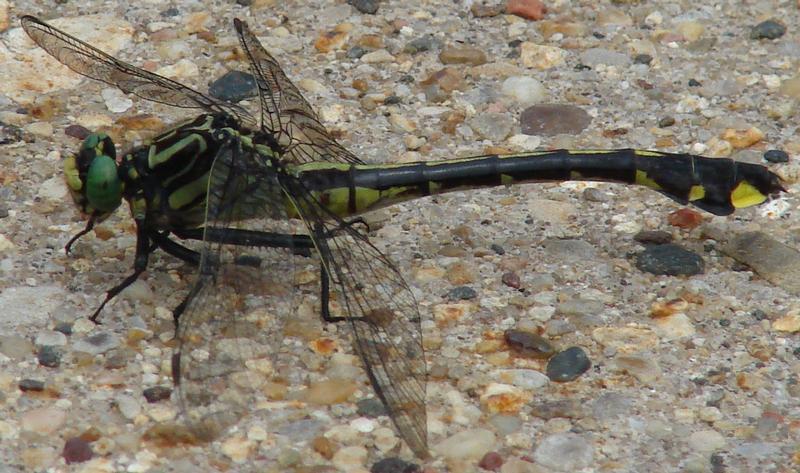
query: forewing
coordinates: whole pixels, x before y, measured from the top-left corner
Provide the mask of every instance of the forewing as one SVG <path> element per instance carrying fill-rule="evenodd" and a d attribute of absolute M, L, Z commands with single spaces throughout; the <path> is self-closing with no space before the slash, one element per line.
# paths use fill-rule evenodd
<path fill-rule="evenodd" d="M 26 15 L 21 18 L 22 27 L 34 42 L 63 64 L 81 75 L 115 86 L 124 92 L 132 94 L 144 99 L 177 107 L 188 108 L 197 108 L 216 113 L 227 113 L 237 118 L 242 124 L 252 127 L 256 125 L 254 118 L 243 107 L 215 99 L 168 78 L 144 70 L 119 60 L 68 34 L 32 16 Z"/>
<path fill-rule="evenodd" d="M 242 47 L 249 59 L 251 71 L 256 81 L 261 103 L 261 125 L 263 130 L 274 137 L 282 153 L 282 159 L 292 163 L 305 163 L 319 161 L 353 163 L 363 162 L 337 142 L 325 128 L 312 108 L 297 88 L 287 77 L 273 56 L 266 51 L 244 22 L 234 18 L 234 23 Z"/>
<path fill-rule="evenodd" d="M 173 357 L 173 372 L 180 404 L 191 431 L 200 439 L 211 441 L 244 416 L 269 400 L 263 388 L 273 371 L 274 352 L 280 347 L 283 314 L 292 311 L 292 280 L 285 275 L 293 273 L 291 265 L 291 248 L 265 248 L 235 245 L 233 240 L 225 237 L 232 229 L 251 230 L 271 229 L 281 231 L 288 219 L 283 210 L 281 191 L 275 172 L 256 154 L 242 151 L 238 139 L 233 139 L 219 151 L 210 172 L 207 205 L 206 231 L 198 277 L 178 321 L 177 336 L 179 345 Z M 210 239 L 210 228 L 216 229 L 224 236 L 215 242 Z"/>
<path fill-rule="evenodd" d="M 327 236 L 316 239 L 315 243 L 352 329 L 356 349 L 361 358 L 376 393 L 383 402 L 402 437 L 418 457 L 427 459 L 426 364 L 422 342 L 421 319 L 417 304 L 409 287 L 398 270 L 387 257 L 370 242 L 367 235 L 358 230 L 361 224 L 343 222 L 318 204 L 312 195 L 300 188 L 290 193 L 295 197 L 295 204 L 308 224 L 317 224 L 317 230 L 310 232 Z"/>

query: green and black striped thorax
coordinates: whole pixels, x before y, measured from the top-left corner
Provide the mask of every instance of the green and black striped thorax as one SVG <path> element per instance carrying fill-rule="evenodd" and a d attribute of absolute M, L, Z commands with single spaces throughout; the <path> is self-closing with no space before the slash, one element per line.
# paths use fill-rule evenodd
<path fill-rule="evenodd" d="M 256 143 L 260 141 L 252 132 L 239 126 L 236 120 L 227 114 L 201 114 L 193 120 L 174 127 L 126 153 L 122 158 L 117 169 L 117 175 L 121 184 L 121 197 L 129 202 L 133 216 L 137 221 L 144 222 L 158 230 L 168 230 L 197 227 L 204 223 L 206 201 L 210 172 L 222 146 L 238 147 L 242 153 L 259 154 L 261 162 L 267 169 L 280 167 L 270 146 Z M 113 145 L 108 137 L 88 137 L 77 159 L 78 167 L 90 168 L 97 159 L 105 161 L 104 156 L 113 156 Z M 78 171 L 78 179 L 84 182 L 88 191 L 97 186 L 86 182 L 87 173 Z M 112 211 L 116 206 L 109 205 L 103 208 Z M 102 148 L 93 145 L 96 141 L 102 144 Z"/>

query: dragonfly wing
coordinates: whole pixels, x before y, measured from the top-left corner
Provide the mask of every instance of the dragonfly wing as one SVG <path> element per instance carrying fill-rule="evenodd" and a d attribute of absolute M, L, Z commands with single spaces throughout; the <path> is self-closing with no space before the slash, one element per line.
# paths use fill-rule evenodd
<path fill-rule="evenodd" d="M 201 440 L 212 440 L 268 399 L 262 388 L 272 373 L 274 356 L 280 345 L 283 317 L 278 316 L 292 311 L 292 280 L 285 275 L 293 274 L 291 248 L 264 248 L 236 245 L 224 235 L 232 229 L 262 230 L 266 228 L 280 229 L 290 221 L 285 214 L 282 193 L 276 174 L 257 154 L 242 151 L 239 139 L 231 139 L 219 152 L 210 171 L 205 238 L 201 252 L 201 264 L 195 285 L 183 304 L 176 333 L 179 345 L 173 357 L 173 374 L 181 407 L 191 431 Z M 217 229 L 213 241 L 209 229 Z"/>
<path fill-rule="evenodd" d="M 147 100 L 183 108 L 196 108 L 215 113 L 226 113 L 235 117 L 243 124 L 255 127 L 255 119 L 242 107 L 212 98 L 178 82 L 123 62 L 72 36 L 30 15 L 22 16 L 21 23 L 23 28 L 33 41 L 60 62 L 75 72 L 85 76 L 114 86 L 126 93 L 132 94 Z"/>
<path fill-rule="evenodd" d="M 305 163 L 317 161 L 352 163 L 356 164 L 363 162 L 341 145 L 333 138 L 322 124 L 317 115 L 298 89 L 289 79 L 273 56 L 267 52 L 245 23 L 238 19 L 233 20 L 242 48 L 248 56 L 251 70 L 256 82 L 261 103 L 261 125 L 263 130 L 274 137 L 284 160 L 294 163 Z"/>
<path fill-rule="evenodd" d="M 297 189 L 290 193 L 295 199 L 294 204 L 303 211 L 305 220 L 323 226 L 310 233 L 327 236 L 315 241 L 325 268 L 354 334 L 355 348 L 362 360 L 375 392 L 383 402 L 402 437 L 419 458 L 428 458 L 427 437 L 426 393 L 427 370 L 422 341 L 421 318 L 415 298 L 399 271 L 385 255 L 369 241 L 368 236 L 353 227 L 358 223 L 348 223 L 331 214 L 316 202 L 310 193 Z"/>

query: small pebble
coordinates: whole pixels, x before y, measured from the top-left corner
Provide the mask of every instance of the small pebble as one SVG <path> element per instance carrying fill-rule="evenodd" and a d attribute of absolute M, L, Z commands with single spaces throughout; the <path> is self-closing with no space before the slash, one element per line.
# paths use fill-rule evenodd
<path fill-rule="evenodd" d="M 585 110 L 576 106 L 555 104 L 557 105 L 535 105 L 524 109 L 520 115 L 520 125 L 522 133 L 529 135 L 553 136 L 563 134 L 577 135 L 588 127 L 592 119 Z"/>
<path fill-rule="evenodd" d="M 565 335 L 576 331 L 576 326 L 568 320 L 558 319 L 554 319 L 546 322 L 545 329 L 545 334 L 549 337 L 556 337 Z"/>
<path fill-rule="evenodd" d="M 60 366 L 61 359 L 62 355 L 60 349 L 56 347 L 48 345 L 45 345 L 40 348 L 37 354 L 37 359 L 40 365 L 43 366 L 53 368 Z"/>
<path fill-rule="evenodd" d="M 594 450 L 592 444 L 584 437 L 575 433 L 567 432 L 549 435 L 542 440 L 533 452 L 533 456 L 536 462 L 548 468 L 561 472 L 572 472 L 580 470 L 587 467 L 592 464 Z"/>
<path fill-rule="evenodd" d="M 502 274 L 501 281 L 507 286 L 518 290 L 521 286 L 521 282 L 520 278 L 518 274 L 512 271 Z"/>
<path fill-rule="evenodd" d="M 361 13 L 373 15 L 377 13 L 381 0 L 348 0 L 348 3 Z"/>
<path fill-rule="evenodd" d="M 772 329 L 776 331 L 782 332 L 795 333 L 800 332 L 800 312 L 793 311 L 776 319 L 772 324 Z"/>
<path fill-rule="evenodd" d="M 469 430 L 462 430 L 449 437 L 435 445 L 433 449 L 436 453 L 452 460 L 471 460 L 477 462 L 487 453 L 493 449 L 496 438 L 494 433 L 485 429 L 473 429 Z"/>
<path fill-rule="evenodd" d="M 25 338 L 14 335 L 0 335 L 0 353 L 14 360 L 20 360 L 30 355 L 33 351 L 34 345 Z"/>
<path fill-rule="evenodd" d="M 522 422 L 519 416 L 499 413 L 492 416 L 489 421 L 500 435 L 508 435 L 519 431 L 522 426 Z"/>
<path fill-rule="evenodd" d="M 335 452 L 331 460 L 331 463 L 342 471 L 355 471 L 363 468 L 367 461 L 368 453 L 365 447 L 359 446 L 350 446 L 339 449 Z"/>
<path fill-rule="evenodd" d="M 128 95 L 116 88 L 105 88 L 101 90 L 101 96 L 103 99 L 108 110 L 114 113 L 121 113 L 126 111 L 133 106 L 133 100 L 129 99 Z"/>
<path fill-rule="evenodd" d="M 405 45 L 404 52 L 408 54 L 415 54 L 435 49 L 440 47 L 440 43 L 433 35 L 427 35 L 422 37 L 414 39 Z"/>
<path fill-rule="evenodd" d="M 249 73 L 236 70 L 231 70 L 210 84 L 208 91 L 210 96 L 229 102 L 236 103 L 247 98 L 253 97 L 258 94 L 254 77 Z"/>
<path fill-rule="evenodd" d="M 669 340 L 675 340 L 681 338 L 688 337 L 695 334 L 695 329 L 692 320 L 686 315 L 682 313 L 677 313 L 667 317 L 661 317 L 653 319 L 654 326 L 654 330 L 662 339 Z"/>
<path fill-rule="evenodd" d="M 776 163 L 785 163 L 789 161 L 789 155 L 785 151 L 781 150 L 772 149 L 765 152 L 764 154 L 764 158 L 767 162 Z"/>
<path fill-rule="evenodd" d="M 504 332 L 504 338 L 509 347 L 519 354 L 523 356 L 540 359 L 546 359 L 554 355 L 555 349 L 550 342 L 543 337 L 530 332 L 519 330 L 508 330 Z"/>
<path fill-rule="evenodd" d="M 564 64 L 566 56 L 566 50 L 554 46 L 542 45 L 534 42 L 526 41 L 519 44 L 519 55 L 523 66 L 540 70 L 546 70 L 558 67 Z M 536 92 L 539 96 L 544 94 L 544 89 L 540 82 L 538 85 L 527 81 L 537 88 Z"/>
<path fill-rule="evenodd" d="M 703 222 L 704 218 L 702 214 L 695 210 L 687 208 L 683 208 L 676 211 L 668 213 L 667 220 L 670 225 L 680 228 L 690 230 L 698 227 Z"/>
<path fill-rule="evenodd" d="M 71 336 L 73 327 L 71 323 L 67 322 L 60 322 L 55 325 L 54 328 L 55 331 L 62 333 L 67 336 Z"/>
<path fill-rule="evenodd" d="M 766 20 L 753 27 L 750 34 L 750 39 L 776 39 L 782 37 L 786 31 L 786 27 L 780 23 L 774 20 Z"/>
<path fill-rule="evenodd" d="M 714 430 L 702 430 L 700 431 L 694 432 L 688 437 L 687 442 L 691 449 L 699 452 L 710 453 L 724 448 L 726 444 L 725 436 Z"/>
<path fill-rule="evenodd" d="M 611 366 L 613 370 L 625 372 L 633 376 L 640 382 L 648 385 L 658 379 L 661 375 L 661 369 L 655 361 L 655 357 L 651 357 L 636 355 L 621 355 L 615 357 Z"/>
<path fill-rule="evenodd" d="M 46 138 L 52 137 L 53 131 L 52 125 L 48 122 L 35 122 L 30 124 L 25 127 L 25 131 L 26 131 L 33 135 Z"/>
<path fill-rule="evenodd" d="M 547 91 L 543 84 L 534 78 L 525 76 L 513 76 L 505 79 L 501 86 L 501 92 L 505 95 L 511 98 L 518 104 L 522 106 L 528 106 L 542 102 L 547 96 Z"/>
<path fill-rule="evenodd" d="M 370 64 L 388 63 L 396 61 L 395 60 L 394 56 L 384 49 L 379 49 L 379 50 L 367 53 L 363 55 L 360 59 L 363 63 Z"/>
<path fill-rule="evenodd" d="M 531 406 L 531 415 L 546 420 L 557 418 L 579 419 L 585 416 L 584 404 L 574 399 L 562 399 L 564 400 L 546 401 L 541 402 Z"/>
<path fill-rule="evenodd" d="M 508 369 L 506 370 L 502 370 L 497 376 L 502 382 L 509 383 L 518 388 L 535 390 L 543 387 L 548 384 L 549 380 L 544 374 L 538 371 L 530 369 Z"/>
<path fill-rule="evenodd" d="M 132 420 L 138 416 L 141 412 L 141 406 L 137 400 L 132 396 L 124 394 L 118 394 L 115 399 L 117 407 L 122 415 L 128 420 Z"/>
<path fill-rule="evenodd" d="M 583 198 L 590 202 L 600 202 L 598 203 L 608 202 L 611 200 L 609 195 L 603 190 L 599 188 L 593 187 L 589 187 L 584 190 L 582 194 Z"/>
<path fill-rule="evenodd" d="M 602 312 L 605 306 L 603 302 L 601 301 L 590 299 L 577 298 L 566 300 L 557 305 L 556 309 L 556 313 L 571 318 L 576 323 L 579 318 L 588 317 Z"/>
<path fill-rule="evenodd" d="M 337 404 L 345 401 L 356 391 L 357 387 L 351 380 L 331 379 L 332 380 L 321 381 L 311 384 L 306 391 L 302 392 L 302 399 L 306 402 L 314 404 L 325 405 Z"/>
<path fill-rule="evenodd" d="M 468 45 L 448 45 L 443 48 L 439 55 L 439 59 L 442 64 L 468 64 L 474 66 L 478 66 L 487 62 L 486 54 L 481 50 L 475 47 Z"/>
<path fill-rule="evenodd" d="M 627 67 L 631 61 L 631 58 L 626 54 L 603 48 L 589 48 L 580 53 L 580 62 L 585 66 L 594 68 L 600 65 L 623 67 Z"/>
<path fill-rule="evenodd" d="M 92 355 L 96 355 L 105 353 L 121 345 L 118 337 L 112 333 L 108 332 L 99 332 L 74 343 L 73 348 L 76 351 L 88 353 Z"/>
<path fill-rule="evenodd" d="M 46 346 L 62 346 L 66 345 L 67 339 L 66 335 L 63 332 L 55 331 L 43 331 L 38 333 L 35 340 L 35 344 L 37 347 Z"/>
<path fill-rule="evenodd" d="M 506 13 L 527 19 L 537 21 L 543 19 L 547 11 L 545 4 L 539 0 L 508 0 L 506 4 Z"/>
<path fill-rule="evenodd" d="M 18 384 L 19 389 L 24 392 L 39 392 L 44 391 L 45 385 L 43 381 L 31 379 L 26 378 L 21 380 Z"/>
<path fill-rule="evenodd" d="M 238 435 L 235 435 L 222 442 L 221 449 L 222 452 L 235 463 L 244 463 L 253 451 L 255 446 L 254 442 Z"/>
<path fill-rule="evenodd" d="M 494 17 L 500 15 L 504 13 L 504 5 L 501 3 L 497 3 L 489 4 L 482 2 L 476 2 L 471 4 L 470 10 L 474 17 L 479 18 L 487 18 Z"/>
<path fill-rule="evenodd" d="M 172 393 L 172 389 L 168 387 L 164 386 L 155 386 L 143 390 L 143 395 L 148 403 L 153 403 L 169 399 Z"/>
<path fill-rule="evenodd" d="M 699 255 L 674 244 L 665 244 L 661 245 L 649 246 L 642 252 L 637 255 L 636 260 L 636 267 L 641 271 L 657 275 L 682 276 L 689 276 L 703 273 L 705 269 L 705 262 Z"/>
<path fill-rule="evenodd" d="M 383 403 L 377 398 L 367 398 L 358 401 L 356 404 L 358 414 L 367 417 L 377 417 L 387 415 L 387 410 Z"/>
<path fill-rule="evenodd" d="M 301 453 L 294 449 L 290 449 L 287 451 L 282 451 L 277 460 L 279 466 L 283 469 L 288 469 L 294 470 L 296 465 L 302 464 L 302 458 Z"/>
<path fill-rule="evenodd" d="M 659 118 L 658 124 L 659 128 L 666 128 L 675 125 L 676 121 L 676 119 L 671 116 L 667 116 L 669 117 L 664 117 L 660 119 Z"/>
<path fill-rule="evenodd" d="M 369 50 L 361 46 L 357 45 L 348 49 L 346 53 L 346 57 L 350 59 L 359 59 L 369 52 Z"/>
<path fill-rule="evenodd" d="M 758 231 L 737 234 L 725 245 L 721 248 L 723 253 L 746 265 L 763 278 L 773 284 L 781 287 L 792 293 L 800 293 L 800 251 L 767 233 Z"/>
<path fill-rule="evenodd" d="M 106 353 L 106 356 L 104 365 L 106 368 L 111 370 L 116 369 L 121 369 L 127 366 L 134 355 L 131 350 L 125 349 L 115 349 Z"/>
<path fill-rule="evenodd" d="M 555 355 L 548 361 L 546 372 L 547 376 L 553 381 L 560 382 L 567 382 L 575 379 L 591 368 L 591 362 L 581 347 L 571 347 Z"/>
<path fill-rule="evenodd" d="M 67 413 L 61 409 L 53 407 L 45 407 L 30 410 L 23 413 L 21 417 L 21 424 L 22 430 L 30 431 L 45 435 L 51 434 L 59 429 L 64 423 Z"/>
<path fill-rule="evenodd" d="M 604 421 L 616 418 L 627 418 L 632 415 L 631 410 L 633 406 L 633 401 L 630 397 L 614 392 L 605 391 L 597 395 L 592 402 L 592 417 L 596 419 Z"/>
<path fill-rule="evenodd" d="M 514 119 L 503 113 L 492 113 L 490 112 L 477 115 L 469 119 L 467 123 L 472 130 L 477 134 L 480 139 L 485 139 L 496 143 L 501 142 L 507 138 L 511 133 L 514 125 Z"/>
<path fill-rule="evenodd" d="M 484 457 L 479 461 L 478 465 L 481 469 L 492 471 L 499 471 L 503 464 L 503 457 L 499 453 L 495 452 L 489 452 L 484 455 Z"/>
<path fill-rule="evenodd" d="M 470 287 L 466 286 L 460 286 L 452 289 L 448 292 L 447 297 L 450 300 L 456 301 L 457 300 L 469 300 L 477 298 L 477 292 Z"/>
<path fill-rule="evenodd" d="M 656 230 L 651 231 L 643 231 L 636 233 L 633 237 L 635 241 L 645 244 L 649 244 L 660 245 L 672 242 L 672 234 L 668 232 L 664 231 Z"/>
<path fill-rule="evenodd" d="M 91 447 L 88 442 L 78 437 L 74 437 L 66 440 L 62 453 L 62 455 L 67 464 L 86 462 L 92 458 L 93 454 Z"/>

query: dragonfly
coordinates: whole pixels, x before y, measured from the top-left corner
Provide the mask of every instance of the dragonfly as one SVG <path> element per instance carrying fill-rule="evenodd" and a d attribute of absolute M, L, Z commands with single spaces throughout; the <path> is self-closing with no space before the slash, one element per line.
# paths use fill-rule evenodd
<path fill-rule="evenodd" d="M 86 227 L 67 243 L 66 250 L 126 201 L 136 225 L 137 242 L 132 273 L 111 289 L 91 318 L 96 321 L 103 307 L 146 270 L 149 256 L 158 249 L 198 267 L 193 286 L 174 312 L 178 345 L 172 357 L 174 383 L 186 421 L 201 438 L 213 439 L 265 401 L 264 379 L 274 373 L 273 356 L 280 349 L 281 325 L 291 312 L 293 258 L 317 253 L 320 266 L 320 308 L 325 321 L 345 322 L 372 387 L 405 442 L 419 459 L 429 457 L 425 401 L 427 374 L 420 313 L 412 291 L 395 265 L 368 239 L 369 228 L 358 217 L 367 211 L 435 194 L 524 183 L 576 180 L 616 182 L 646 186 L 676 201 L 719 215 L 762 203 L 784 191 L 780 177 L 764 166 L 727 159 L 635 149 L 599 150 L 551 150 L 399 164 L 366 164 L 334 139 L 305 98 L 242 20 L 234 19 L 233 25 L 256 85 L 258 113 L 202 93 L 180 83 L 119 60 L 33 16 L 23 16 L 20 23 L 32 40 L 69 69 L 146 100 L 198 111 L 198 116 L 168 129 L 118 158 L 113 140 L 103 132 L 88 135 L 77 153 L 64 159 L 65 180 L 76 205 L 88 218 Z M 337 311 L 332 310 L 331 291 L 337 296 Z M 201 242 L 195 250 L 187 245 L 192 239 Z"/>

